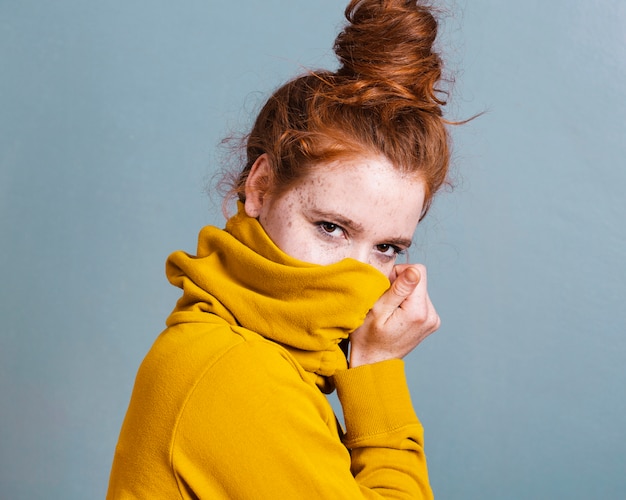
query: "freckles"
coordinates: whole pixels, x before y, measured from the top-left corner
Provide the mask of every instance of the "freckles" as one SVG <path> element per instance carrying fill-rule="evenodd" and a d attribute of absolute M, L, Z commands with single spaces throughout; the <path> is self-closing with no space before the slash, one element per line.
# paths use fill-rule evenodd
<path fill-rule="evenodd" d="M 305 194 L 302 189 L 301 187 L 295 187 L 293 193 L 296 197 L 296 201 L 301 204 L 303 202 Z M 292 199 L 289 204 L 289 208 L 292 209 L 293 207 L 294 202 Z"/>

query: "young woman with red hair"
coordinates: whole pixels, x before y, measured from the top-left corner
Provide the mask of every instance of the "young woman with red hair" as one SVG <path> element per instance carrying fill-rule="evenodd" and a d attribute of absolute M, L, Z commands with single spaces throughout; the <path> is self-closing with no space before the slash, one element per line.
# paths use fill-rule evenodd
<path fill-rule="evenodd" d="M 419 0 L 352 0 L 346 10 L 347 24 L 334 43 L 341 67 L 336 71 L 312 71 L 285 84 L 268 99 L 246 140 L 247 162 L 233 180 L 231 194 L 238 199 L 238 213 L 228 221 L 224 230 L 208 226 L 200 232 L 197 255 L 175 252 L 167 261 L 167 278 L 184 291 L 166 325 L 142 364 L 117 446 L 107 498 L 260 498 L 334 499 L 353 498 L 432 498 L 423 446 L 423 430 L 411 404 L 402 358 L 439 327 L 440 320 L 428 296 L 426 268 L 418 264 L 396 264 L 397 257 L 407 251 L 419 221 L 425 216 L 435 194 L 448 179 L 449 139 L 437 85 L 441 77 L 441 59 L 433 49 L 438 27 L 432 10 Z M 324 394 L 336 390 L 344 412 L 345 430 L 340 427 Z"/>

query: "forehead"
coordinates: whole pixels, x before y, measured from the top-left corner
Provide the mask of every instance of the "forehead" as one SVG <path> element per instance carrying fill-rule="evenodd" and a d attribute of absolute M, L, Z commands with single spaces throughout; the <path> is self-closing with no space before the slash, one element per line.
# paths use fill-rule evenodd
<path fill-rule="evenodd" d="M 424 202 L 424 183 L 419 177 L 399 172 L 386 158 L 375 156 L 362 156 L 314 166 L 309 173 L 292 186 L 293 194 L 297 196 L 300 204 L 314 210 L 335 212 L 351 219 L 356 223 L 367 226 L 369 222 L 378 224 L 384 219 L 388 224 L 394 221 L 404 226 L 411 226 L 413 231 L 419 220 Z"/>

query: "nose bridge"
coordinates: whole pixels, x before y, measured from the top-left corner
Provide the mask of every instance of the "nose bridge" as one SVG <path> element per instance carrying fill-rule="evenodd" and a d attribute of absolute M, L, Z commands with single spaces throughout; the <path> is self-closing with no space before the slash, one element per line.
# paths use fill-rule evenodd
<path fill-rule="evenodd" d="M 349 257 L 356 260 L 366 264 L 371 264 L 371 254 L 369 245 L 364 243 L 360 243 L 354 242 L 350 247 Z"/>

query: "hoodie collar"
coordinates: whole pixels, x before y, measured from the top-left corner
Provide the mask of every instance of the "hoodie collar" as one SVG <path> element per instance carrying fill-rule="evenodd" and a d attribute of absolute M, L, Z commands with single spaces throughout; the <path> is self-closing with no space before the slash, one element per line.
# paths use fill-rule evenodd
<path fill-rule="evenodd" d="M 168 321 L 168 326 L 183 322 L 207 321 L 206 313 L 216 314 L 229 323 L 251 330 L 289 350 L 306 371 L 310 373 L 320 386 L 325 386 L 328 378 L 338 370 L 347 368 L 346 359 L 338 344 L 361 324 L 372 305 L 389 286 L 389 281 L 384 275 L 372 267 L 352 259 L 346 259 L 334 264 L 323 266 L 302 262 L 287 255 L 272 242 L 256 219 L 248 217 L 240 203 L 238 213 L 227 222 L 225 230 L 210 226 L 203 228 L 199 234 L 197 256 L 192 256 L 181 251 L 171 254 L 166 265 L 166 273 L 171 283 L 183 289 L 183 294 Z"/>

